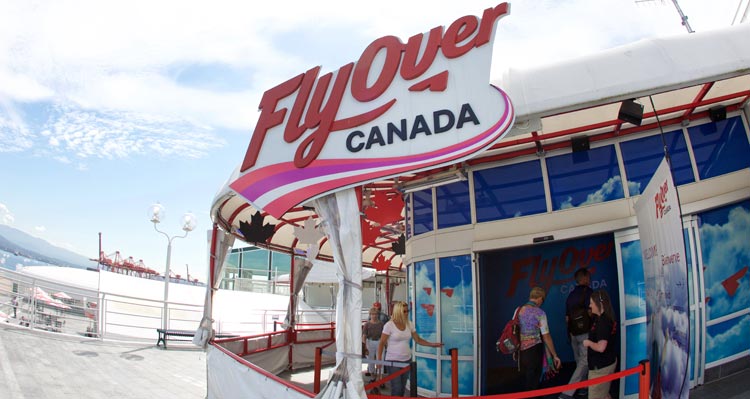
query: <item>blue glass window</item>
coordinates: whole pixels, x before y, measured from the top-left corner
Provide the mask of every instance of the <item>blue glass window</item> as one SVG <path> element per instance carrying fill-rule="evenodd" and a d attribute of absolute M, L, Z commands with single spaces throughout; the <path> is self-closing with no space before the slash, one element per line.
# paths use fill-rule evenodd
<path fill-rule="evenodd" d="M 468 181 L 457 182 L 436 187 L 437 215 L 437 222 L 438 228 L 445 228 L 469 224 L 471 223 L 471 217 L 469 187 Z"/>
<path fill-rule="evenodd" d="M 459 356 L 473 356 L 474 348 L 474 327 L 473 323 L 474 317 L 472 265 L 470 254 L 439 258 L 440 276 L 439 287 L 441 331 L 441 338 L 446 348 L 457 348 Z"/>
<path fill-rule="evenodd" d="M 438 294 L 436 288 L 436 263 L 434 259 L 430 259 L 415 263 L 415 303 L 410 305 L 410 318 L 415 324 L 415 328 L 418 334 L 427 341 L 438 342 L 437 318 L 435 314 L 438 311 L 437 306 L 437 300 Z M 438 354 L 438 348 L 416 345 L 416 353 Z"/>
<path fill-rule="evenodd" d="M 704 179 L 713 177 L 750 167 L 750 145 L 748 141 L 748 137 L 741 119 L 737 116 L 721 121 L 688 128 L 688 130 L 700 178 Z"/>
<path fill-rule="evenodd" d="M 664 156 L 664 145 L 660 134 L 620 143 L 622 154 L 628 181 L 629 192 L 632 197 L 641 194 L 649 182 Z M 687 184 L 695 181 L 686 142 L 681 130 L 664 133 L 664 137 L 671 160 L 671 167 L 674 179 L 676 185 Z"/>
<path fill-rule="evenodd" d="M 541 165 L 539 160 L 525 162 L 473 172 L 475 200 L 476 204 L 477 222 L 483 222 L 503 219 L 546 212 L 546 204 Z"/>
<path fill-rule="evenodd" d="M 291 255 L 284 253 L 272 251 L 272 257 L 271 264 L 272 272 L 280 274 L 290 273 L 291 269 Z"/>
<path fill-rule="evenodd" d="M 564 209 L 619 199 L 624 197 L 621 178 L 614 146 L 610 145 L 582 152 L 565 154 L 548 158 L 547 165 L 552 201 L 554 210 Z"/>
<path fill-rule="evenodd" d="M 432 194 L 432 189 L 428 189 L 412 193 L 414 222 L 414 236 L 428 232 L 433 230 Z"/>

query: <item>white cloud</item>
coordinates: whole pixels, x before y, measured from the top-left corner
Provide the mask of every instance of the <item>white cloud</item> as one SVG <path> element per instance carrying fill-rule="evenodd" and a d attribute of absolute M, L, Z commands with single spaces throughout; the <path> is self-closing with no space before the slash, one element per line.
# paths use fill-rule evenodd
<path fill-rule="evenodd" d="M 4 101 L 2 97 L 2 93 L 0 93 L 0 153 L 7 152 L 18 152 L 26 150 L 32 147 L 31 133 L 21 117 L 17 113 L 14 107 L 8 101 Z"/>
<path fill-rule="evenodd" d="M 80 159 L 93 158 L 113 159 L 150 153 L 155 153 L 162 156 L 175 156 L 193 158 L 201 157 L 209 151 L 224 144 L 224 140 L 218 137 L 209 129 L 197 127 L 186 122 L 165 117 L 114 111 L 104 112 L 88 112 L 83 110 L 60 107 L 59 116 L 45 128 L 45 133 L 55 145 L 49 148 L 52 152 L 63 152 L 55 157 L 62 162 L 70 162 L 69 157 L 73 156 Z M 79 168 L 86 166 L 79 164 Z"/>
<path fill-rule="evenodd" d="M 13 224 L 15 220 L 14 216 L 5 204 L 0 203 L 0 224 L 8 225 L 12 225 Z"/>
<path fill-rule="evenodd" d="M 34 229 L 36 232 L 41 233 L 46 232 L 46 227 L 42 225 L 38 225 L 40 226 L 35 226 Z"/>

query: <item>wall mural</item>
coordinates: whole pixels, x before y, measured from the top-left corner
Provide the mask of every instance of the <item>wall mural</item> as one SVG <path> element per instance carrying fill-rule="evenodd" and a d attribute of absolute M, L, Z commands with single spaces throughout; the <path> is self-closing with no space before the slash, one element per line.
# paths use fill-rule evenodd
<path fill-rule="evenodd" d="M 707 334 L 706 339 L 706 362 L 708 367 L 714 362 L 750 350 L 750 342 L 747 338 L 750 334 L 750 316 L 747 312 L 750 308 L 750 273 L 748 269 L 750 262 L 750 201 L 745 201 L 699 214 L 699 225 L 706 295 Z M 727 316 L 731 317 L 719 323 L 711 322 Z"/>
<path fill-rule="evenodd" d="M 481 254 L 478 280 L 480 285 L 480 301 L 483 305 L 482 318 L 482 350 L 480 354 L 483 358 L 482 385 L 484 395 L 518 391 L 516 365 L 510 356 L 495 352 L 495 342 L 507 320 L 511 318 L 516 307 L 525 303 L 533 286 L 541 286 L 547 290 L 547 298 L 542 308 L 547 314 L 553 340 L 558 353 L 564 364 L 563 371 L 556 377 L 546 382 L 544 386 L 561 385 L 566 384 L 574 365 L 573 355 L 566 336 L 564 304 L 568 294 L 575 286 L 573 275 L 578 268 L 585 267 L 592 273 L 592 289 L 606 289 L 612 299 L 614 309 L 619 310 L 618 278 L 613 233 L 563 241 L 554 241 L 550 243 L 496 251 Z M 613 392 L 620 388 L 613 384 Z"/>

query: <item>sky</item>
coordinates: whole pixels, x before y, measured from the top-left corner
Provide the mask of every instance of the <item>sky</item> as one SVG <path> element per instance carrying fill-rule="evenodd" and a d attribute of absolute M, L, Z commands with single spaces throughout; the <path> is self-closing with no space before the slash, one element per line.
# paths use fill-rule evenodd
<path fill-rule="evenodd" d="M 207 233 L 212 223 L 209 214 L 214 197 L 243 158 L 256 120 L 259 100 L 264 91 L 316 65 L 328 72 L 356 59 L 370 42 L 385 35 L 395 35 L 403 40 L 468 14 L 480 15 L 485 8 L 496 6 L 500 1 L 381 1 L 369 3 L 339 0 L 268 2 L 226 1 L 0 1 L 0 222 L 88 257 L 97 257 L 100 233 L 105 254 L 119 252 L 164 273 L 168 239 L 155 231 L 148 214 L 149 207 L 158 201 L 167 211 L 159 228 L 170 236 L 181 236 L 180 219 L 185 212 L 194 213 L 198 222 L 196 230 L 172 241 L 172 272 L 205 281 L 208 255 Z M 598 0 L 511 0 L 511 13 L 497 24 L 492 70 L 495 78 L 510 67 L 522 69 L 549 64 L 652 37 L 687 34 L 672 1 Z M 747 7 L 747 0 L 680 0 L 680 5 L 694 31 L 701 32 L 732 25 L 738 6 Z"/>

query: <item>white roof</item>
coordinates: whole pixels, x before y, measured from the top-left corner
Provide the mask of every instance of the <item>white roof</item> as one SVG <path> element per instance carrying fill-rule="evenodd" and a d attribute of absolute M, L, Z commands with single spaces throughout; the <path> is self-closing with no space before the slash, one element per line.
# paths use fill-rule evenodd
<path fill-rule="evenodd" d="M 576 59 L 542 67 L 499 71 L 491 82 L 509 94 L 516 110 L 516 122 L 510 133 L 488 150 L 470 160 L 471 165 L 533 154 L 540 148 L 544 151 L 570 146 L 571 135 L 585 135 L 597 140 L 656 128 L 656 115 L 650 103 L 653 99 L 661 122 L 664 126 L 706 117 L 708 108 L 720 105 L 736 110 L 745 105 L 750 84 L 750 24 L 746 23 L 724 29 L 645 40 Z M 215 222 L 241 239 L 238 229 L 239 221 L 249 221 L 256 210 L 227 186 L 237 175 L 236 169 L 214 199 L 211 214 Z M 316 217 L 313 211 L 305 208 L 295 208 L 279 220 L 267 215 L 264 222 L 276 225 L 276 232 L 268 244 L 269 248 L 290 251 L 296 244 L 294 229 L 310 216 Z M 404 231 L 403 224 L 381 226 L 381 237 L 374 243 L 363 248 L 363 263 L 369 265 L 379 255 L 391 262 L 391 270 L 402 270 L 401 258 L 392 251 L 391 246 Z M 642 124 L 638 127 L 617 119 L 621 100 L 635 98 L 645 107 Z M 319 241 L 319 254 L 324 260 L 333 258 L 326 239 Z M 393 190 L 393 181 L 368 186 L 372 189 Z M 402 182 L 423 177 L 431 172 L 400 177 Z"/>

